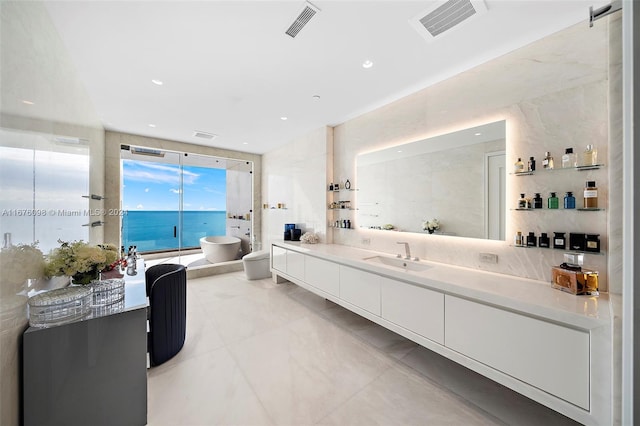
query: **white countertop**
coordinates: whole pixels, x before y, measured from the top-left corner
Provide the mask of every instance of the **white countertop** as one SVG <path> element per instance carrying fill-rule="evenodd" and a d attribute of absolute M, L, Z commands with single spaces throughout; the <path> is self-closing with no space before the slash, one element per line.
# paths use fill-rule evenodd
<path fill-rule="evenodd" d="M 395 267 L 366 261 L 362 259 L 378 255 L 393 258 L 392 254 L 360 249 L 341 245 L 325 244 L 308 244 L 279 241 L 272 244 L 285 248 L 348 266 L 361 269 L 452 295 L 474 300 L 525 314 L 587 330 L 610 324 L 609 295 L 604 293 L 599 296 L 577 296 L 552 288 L 550 283 L 512 276 L 422 260 L 417 263 L 429 265 L 429 269 L 422 271 L 405 271 Z"/>

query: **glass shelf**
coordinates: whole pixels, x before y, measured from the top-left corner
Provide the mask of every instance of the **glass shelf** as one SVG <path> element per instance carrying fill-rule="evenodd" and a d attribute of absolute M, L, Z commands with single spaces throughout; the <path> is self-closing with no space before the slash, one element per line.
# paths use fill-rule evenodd
<path fill-rule="evenodd" d="M 517 248 L 538 249 L 560 251 L 583 254 L 594 255 L 605 255 L 605 251 L 595 252 L 581 251 L 571 250 L 567 248 L 562 249 L 560 248 L 547 247 L 533 246 L 521 245 L 511 244 L 508 246 Z"/>
<path fill-rule="evenodd" d="M 533 175 L 537 173 L 542 173 L 558 171 L 563 170 L 588 171 L 589 170 L 597 170 L 604 167 L 604 164 L 597 164 L 595 165 L 586 165 L 573 167 L 565 168 L 560 167 L 551 169 L 544 169 L 532 171 L 517 172 L 510 173 L 511 175 L 520 176 L 528 176 Z"/>
<path fill-rule="evenodd" d="M 354 211 L 358 209 L 356 208 L 328 208 L 328 210 L 335 210 L 350 211 Z"/>
<path fill-rule="evenodd" d="M 581 208 L 569 209 L 561 208 L 557 209 L 541 208 L 513 208 L 512 211 L 605 211 L 605 209 L 603 208 Z"/>

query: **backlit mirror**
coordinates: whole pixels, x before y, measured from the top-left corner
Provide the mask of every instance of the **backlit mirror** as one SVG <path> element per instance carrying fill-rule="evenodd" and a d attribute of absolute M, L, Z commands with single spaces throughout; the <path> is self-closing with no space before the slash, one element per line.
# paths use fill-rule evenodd
<path fill-rule="evenodd" d="M 505 121 L 503 120 L 364 154 L 357 155 L 358 226 L 363 228 L 382 229 L 409 232 L 429 233 L 426 221 L 438 220 L 439 226 L 433 233 L 443 235 L 500 240 L 504 240 L 506 207 L 505 202 Z"/>

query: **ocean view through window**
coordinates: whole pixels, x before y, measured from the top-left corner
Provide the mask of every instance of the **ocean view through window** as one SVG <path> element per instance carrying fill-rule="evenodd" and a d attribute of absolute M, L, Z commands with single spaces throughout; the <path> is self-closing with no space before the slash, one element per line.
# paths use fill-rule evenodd
<path fill-rule="evenodd" d="M 195 166 L 180 164 L 180 156 L 176 153 L 167 153 L 174 156 L 175 164 L 168 163 L 173 159 L 164 157 L 162 162 L 153 160 L 143 161 L 128 159 L 122 159 L 123 184 L 122 193 L 123 216 L 122 221 L 122 244 L 125 248 L 136 245 L 139 252 L 150 252 L 200 247 L 199 238 L 206 236 L 221 236 L 226 234 L 226 170 L 221 168 Z"/>

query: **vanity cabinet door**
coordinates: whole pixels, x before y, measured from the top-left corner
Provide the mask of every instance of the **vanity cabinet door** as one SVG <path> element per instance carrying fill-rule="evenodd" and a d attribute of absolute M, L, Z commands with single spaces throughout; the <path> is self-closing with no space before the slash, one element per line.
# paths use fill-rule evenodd
<path fill-rule="evenodd" d="M 304 281 L 305 273 L 305 255 L 291 250 L 287 250 L 286 258 L 287 270 L 287 274 L 294 278 L 299 280 Z"/>
<path fill-rule="evenodd" d="M 577 330 L 455 297 L 446 295 L 445 300 L 445 346 L 585 409 L 589 410 L 590 337 L 588 332 Z"/>
<path fill-rule="evenodd" d="M 305 261 L 305 282 L 325 292 L 335 296 L 339 296 L 339 268 L 338 264 L 310 256 L 306 256 Z"/>
<path fill-rule="evenodd" d="M 272 251 L 271 255 L 272 263 L 272 269 L 276 270 L 283 273 L 287 273 L 286 260 L 286 256 L 287 250 L 283 248 L 276 246 L 272 246 Z"/>
<path fill-rule="evenodd" d="M 379 316 L 381 311 L 380 304 L 380 287 L 381 277 L 377 275 L 353 268 L 340 265 L 339 269 L 340 279 L 340 285 L 339 290 L 340 298 L 354 305 Z"/>
<path fill-rule="evenodd" d="M 444 345 L 444 294 L 424 288 L 406 283 L 393 280 L 385 277 L 381 277 L 381 299 L 382 317 L 404 328 L 436 342 Z"/>

